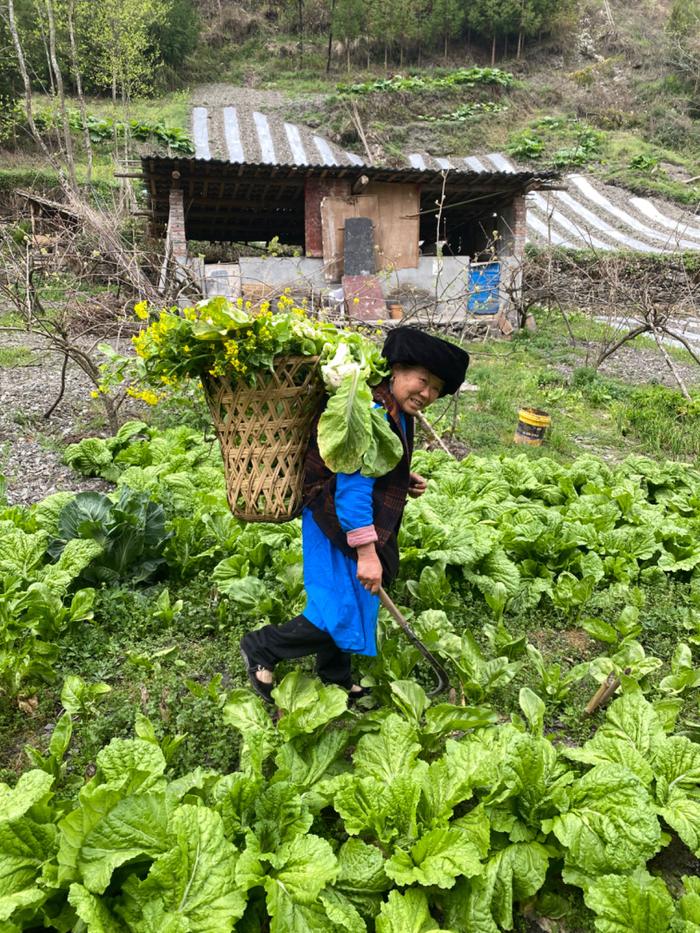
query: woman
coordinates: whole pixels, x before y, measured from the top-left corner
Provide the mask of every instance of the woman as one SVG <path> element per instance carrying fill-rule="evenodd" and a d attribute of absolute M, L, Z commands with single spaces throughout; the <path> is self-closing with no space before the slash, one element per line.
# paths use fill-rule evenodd
<path fill-rule="evenodd" d="M 314 425 L 305 464 L 302 528 L 304 575 L 307 603 L 303 613 L 282 626 L 268 625 L 243 636 L 240 650 L 253 688 L 267 702 L 272 703 L 273 671 L 278 661 L 316 654 L 316 671 L 322 682 L 335 684 L 347 690 L 352 703 L 367 692 L 352 681 L 351 654 L 376 655 L 376 628 L 380 587 L 396 577 L 399 559 L 397 537 L 407 496 L 418 497 L 426 491 L 426 479 L 410 471 L 414 416 L 440 397 L 457 392 L 464 379 L 470 356 L 453 344 L 410 327 L 394 328 L 385 341 L 382 353 L 391 366 L 391 377 L 374 388 L 374 401 L 385 408 L 391 429 L 402 441 L 403 456 L 393 470 L 376 480 L 356 474 L 332 474 L 319 455 Z"/>

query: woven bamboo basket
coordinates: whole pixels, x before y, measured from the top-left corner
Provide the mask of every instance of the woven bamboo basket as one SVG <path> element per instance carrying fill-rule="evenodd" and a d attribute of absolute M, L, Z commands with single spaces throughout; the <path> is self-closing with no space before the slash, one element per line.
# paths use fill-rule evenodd
<path fill-rule="evenodd" d="M 229 506 L 236 517 L 253 522 L 286 522 L 300 513 L 302 504 L 303 464 L 313 419 L 320 409 L 324 393 L 317 357 L 289 356 L 276 358 L 274 372 L 258 374 L 254 388 L 244 384 L 231 385 L 229 378 L 206 376 L 202 379 L 205 394 L 220 444 L 224 463 Z"/>

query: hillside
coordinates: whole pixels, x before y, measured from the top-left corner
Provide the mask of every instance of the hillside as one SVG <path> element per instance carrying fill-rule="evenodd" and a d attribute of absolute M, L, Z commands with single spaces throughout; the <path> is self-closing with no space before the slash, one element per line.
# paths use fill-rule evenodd
<path fill-rule="evenodd" d="M 298 54 L 298 39 L 262 17 L 235 17 L 237 6 L 223 4 L 223 21 L 231 31 L 230 42 L 219 31 L 217 81 L 255 89 L 280 91 L 288 102 L 280 110 L 286 117 L 320 130 L 342 145 L 388 163 L 409 152 L 424 151 L 441 158 L 503 151 L 522 164 L 594 172 L 601 180 L 623 186 L 638 195 L 658 194 L 692 207 L 700 200 L 700 188 L 695 182 L 700 170 L 700 125 L 693 115 L 693 89 L 683 84 L 666 35 L 670 3 L 586 0 L 556 34 L 528 44 L 521 58 L 499 52 L 496 68 L 513 76 L 512 84 L 477 83 L 473 88 L 443 80 L 458 69 L 490 66 L 491 49 L 482 42 L 450 47 L 448 55 L 424 53 L 403 63 L 374 63 L 367 69 L 357 40 L 348 60 L 342 53 L 344 43 L 336 43 L 330 74 L 325 72 L 326 34 L 305 36 L 303 59 Z M 186 65 L 196 60 L 199 75 L 215 53 L 210 45 L 193 53 Z M 397 76 L 419 76 L 413 87 L 402 88 Z M 213 34 L 204 26 L 200 41 L 204 44 Z M 338 92 L 339 83 L 355 92 Z"/>
<path fill-rule="evenodd" d="M 241 106 L 262 107 L 256 92 L 276 92 L 263 97 L 266 110 L 318 130 L 342 146 L 389 165 L 414 151 L 449 158 L 501 152 L 523 165 L 591 172 L 603 181 L 623 186 L 637 196 L 658 195 L 694 209 L 700 198 L 700 127 L 693 74 L 686 71 L 695 61 L 679 54 L 667 32 L 672 0 L 633 2 L 622 0 L 583 0 L 565 5 L 567 12 L 552 28 L 524 41 L 519 56 L 512 36 L 500 38 L 495 47 L 473 29 L 446 43 L 391 45 L 387 53 L 380 40 L 344 39 L 329 34 L 329 11 L 323 3 L 306 3 L 303 36 L 291 6 L 266 4 L 251 0 L 247 5 L 219 0 L 197 0 L 198 38 L 177 59 L 160 62 L 149 84 L 131 96 L 129 117 L 162 122 L 171 127 L 188 129 L 191 103 L 206 103 L 211 91 L 220 98 L 230 87 Z M 45 162 L 27 143 L 27 132 L 20 129 L 2 162 L 11 171 L 40 170 Z M 111 102 L 92 93 L 87 102 L 88 112 L 95 117 L 115 116 Z M 498 73 L 466 84 L 453 77 L 463 69 L 489 69 L 493 61 Z M 103 158 L 98 144 L 96 177 L 110 183 L 109 158 Z M 82 159 L 79 133 L 75 133 L 78 158 Z M 177 9 L 189 7 L 189 0 L 178 0 Z M 136 145 L 151 149 L 155 140 Z M 243 92 L 253 95 L 243 103 Z"/>

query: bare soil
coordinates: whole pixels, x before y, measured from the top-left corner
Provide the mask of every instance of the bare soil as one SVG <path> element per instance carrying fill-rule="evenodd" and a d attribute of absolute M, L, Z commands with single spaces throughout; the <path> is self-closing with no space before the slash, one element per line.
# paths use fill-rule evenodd
<path fill-rule="evenodd" d="M 57 491 L 107 490 L 113 487 L 102 479 L 80 477 L 62 461 L 62 451 L 66 444 L 76 442 L 84 437 L 107 434 L 100 404 L 89 396 L 93 387 L 83 372 L 74 364 L 69 364 L 66 375 L 64 396 L 48 418 L 47 413 L 60 394 L 62 357 L 43 349 L 39 338 L 31 334 L 8 333 L 0 330 L 0 347 L 9 350 L 14 347 L 24 347 L 33 350 L 34 359 L 25 365 L 0 367 L 0 475 L 5 475 L 7 499 L 12 504 L 32 504 Z M 134 417 L 137 413 L 131 408 L 124 416 Z"/>

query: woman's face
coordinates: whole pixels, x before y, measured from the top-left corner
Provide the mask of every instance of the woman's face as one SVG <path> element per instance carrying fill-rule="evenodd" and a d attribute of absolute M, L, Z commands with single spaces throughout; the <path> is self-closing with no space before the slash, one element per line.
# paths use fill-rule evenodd
<path fill-rule="evenodd" d="M 396 363 L 392 368 L 391 390 L 401 410 L 410 415 L 414 415 L 423 410 L 438 398 L 444 386 L 444 381 L 422 366 L 410 366 Z"/>

